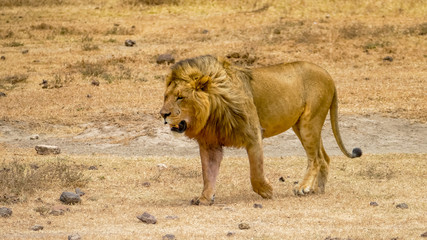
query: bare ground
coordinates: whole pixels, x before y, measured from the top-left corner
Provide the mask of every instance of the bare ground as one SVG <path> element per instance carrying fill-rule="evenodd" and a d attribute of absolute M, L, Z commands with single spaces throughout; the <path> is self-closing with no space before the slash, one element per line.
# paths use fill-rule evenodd
<path fill-rule="evenodd" d="M 135 157 L 158 156 L 193 157 L 198 156 L 198 147 L 195 142 L 184 137 L 174 136 L 167 127 L 162 125 L 161 120 L 146 114 L 141 117 L 142 126 L 125 126 L 113 125 L 107 122 L 80 124 L 78 133 L 64 134 L 39 134 L 39 140 L 30 140 L 31 136 L 38 133 L 34 130 L 29 130 L 28 125 L 22 122 L 12 123 L 0 122 L 0 142 L 16 147 L 25 148 L 32 148 L 36 145 L 43 144 L 59 146 L 65 154 L 85 155 L 92 154 L 108 154 L 114 156 Z M 345 116 L 340 117 L 340 131 L 345 144 L 350 151 L 354 147 L 360 147 L 365 154 L 408 153 L 426 153 L 427 147 L 427 125 L 422 123 L 416 123 L 403 119 L 389 118 L 378 116 Z M 293 156 L 304 156 L 304 151 L 299 141 L 291 129 L 284 133 L 264 140 L 265 156 L 270 157 Z M 329 121 L 324 124 L 323 139 L 327 152 L 331 155 L 342 155 L 333 136 Z M 233 149 L 227 149 L 226 156 L 246 156 L 245 150 Z M 60 129 L 59 124 L 51 127 Z"/>

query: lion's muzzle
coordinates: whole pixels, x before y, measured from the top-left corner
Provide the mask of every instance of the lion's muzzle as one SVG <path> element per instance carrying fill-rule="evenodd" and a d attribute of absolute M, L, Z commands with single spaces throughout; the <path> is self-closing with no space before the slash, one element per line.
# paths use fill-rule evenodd
<path fill-rule="evenodd" d="M 171 131 L 174 131 L 180 133 L 186 132 L 185 131 L 187 128 L 187 124 L 185 120 L 182 120 L 178 125 L 174 126 L 171 127 Z"/>

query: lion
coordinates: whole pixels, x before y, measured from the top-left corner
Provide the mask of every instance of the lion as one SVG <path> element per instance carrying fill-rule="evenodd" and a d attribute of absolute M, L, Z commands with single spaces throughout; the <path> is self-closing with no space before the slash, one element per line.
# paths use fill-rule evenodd
<path fill-rule="evenodd" d="M 169 124 L 171 131 L 184 134 L 189 138 L 197 141 L 200 153 L 204 186 L 200 197 L 195 198 L 190 202 L 195 205 L 210 205 L 214 203 L 216 181 L 223 156 L 223 147 L 245 148 L 249 159 L 251 184 L 254 192 L 269 200 L 273 195 L 272 186 L 264 175 L 262 139 L 276 135 L 292 128 L 302 144 L 306 152 L 308 164 L 303 180 L 294 187 L 295 195 L 307 195 L 311 193 L 324 193 L 329 171 L 330 159 L 324 148 L 321 137 L 321 130 L 329 110 L 333 133 L 340 149 L 349 159 L 362 156 L 362 150 L 356 147 L 350 154 L 346 149 L 341 138 L 338 126 L 338 114 L 337 91 L 330 75 L 322 68 L 312 63 L 300 61 L 250 69 L 232 65 L 225 59 L 207 55 L 180 61 L 173 65 L 166 79 L 166 87 L 163 106 L 160 112 L 165 124 Z"/>

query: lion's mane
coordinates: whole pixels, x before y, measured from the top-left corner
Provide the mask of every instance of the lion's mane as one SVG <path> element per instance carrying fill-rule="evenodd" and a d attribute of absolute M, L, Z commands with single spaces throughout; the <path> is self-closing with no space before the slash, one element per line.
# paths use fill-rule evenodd
<path fill-rule="evenodd" d="M 192 97 L 194 101 L 195 119 L 197 119 L 195 126 L 198 130 L 195 134 L 188 136 L 203 142 L 227 146 L 243 147 L 248 140 L 247 125 L 248 127 L 248 114 L 255 114 L 248 111 L 250 102 L 253 102 L 250 82 L 252 78 L 250 70 L 236 67 L 231 65 L 228 61 L 207 55 L 181 61 L 174 65 L 166 84 L 170 85 L 174 80 L 176 84 L 185 84 L 185 86 L 192 89 Z"/>

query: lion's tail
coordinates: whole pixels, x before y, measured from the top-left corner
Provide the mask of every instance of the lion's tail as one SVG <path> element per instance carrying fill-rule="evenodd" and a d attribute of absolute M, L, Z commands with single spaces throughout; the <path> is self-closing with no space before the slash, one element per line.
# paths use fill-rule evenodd
<path fill-rule="evenodd" d="M 330 107 L 330 119 L 334 136 L 339 147 L 344 154 L 345 155 L 350 158 L 356 158 L 362 156 L 362 150 L 359 148 L 353 148 L 352 153 L 348 152 L 343 143 L 340 133 L 338 123 L 338 105 L 337 92 L 335 88 L 335 90 L 332 103 Z"/>

